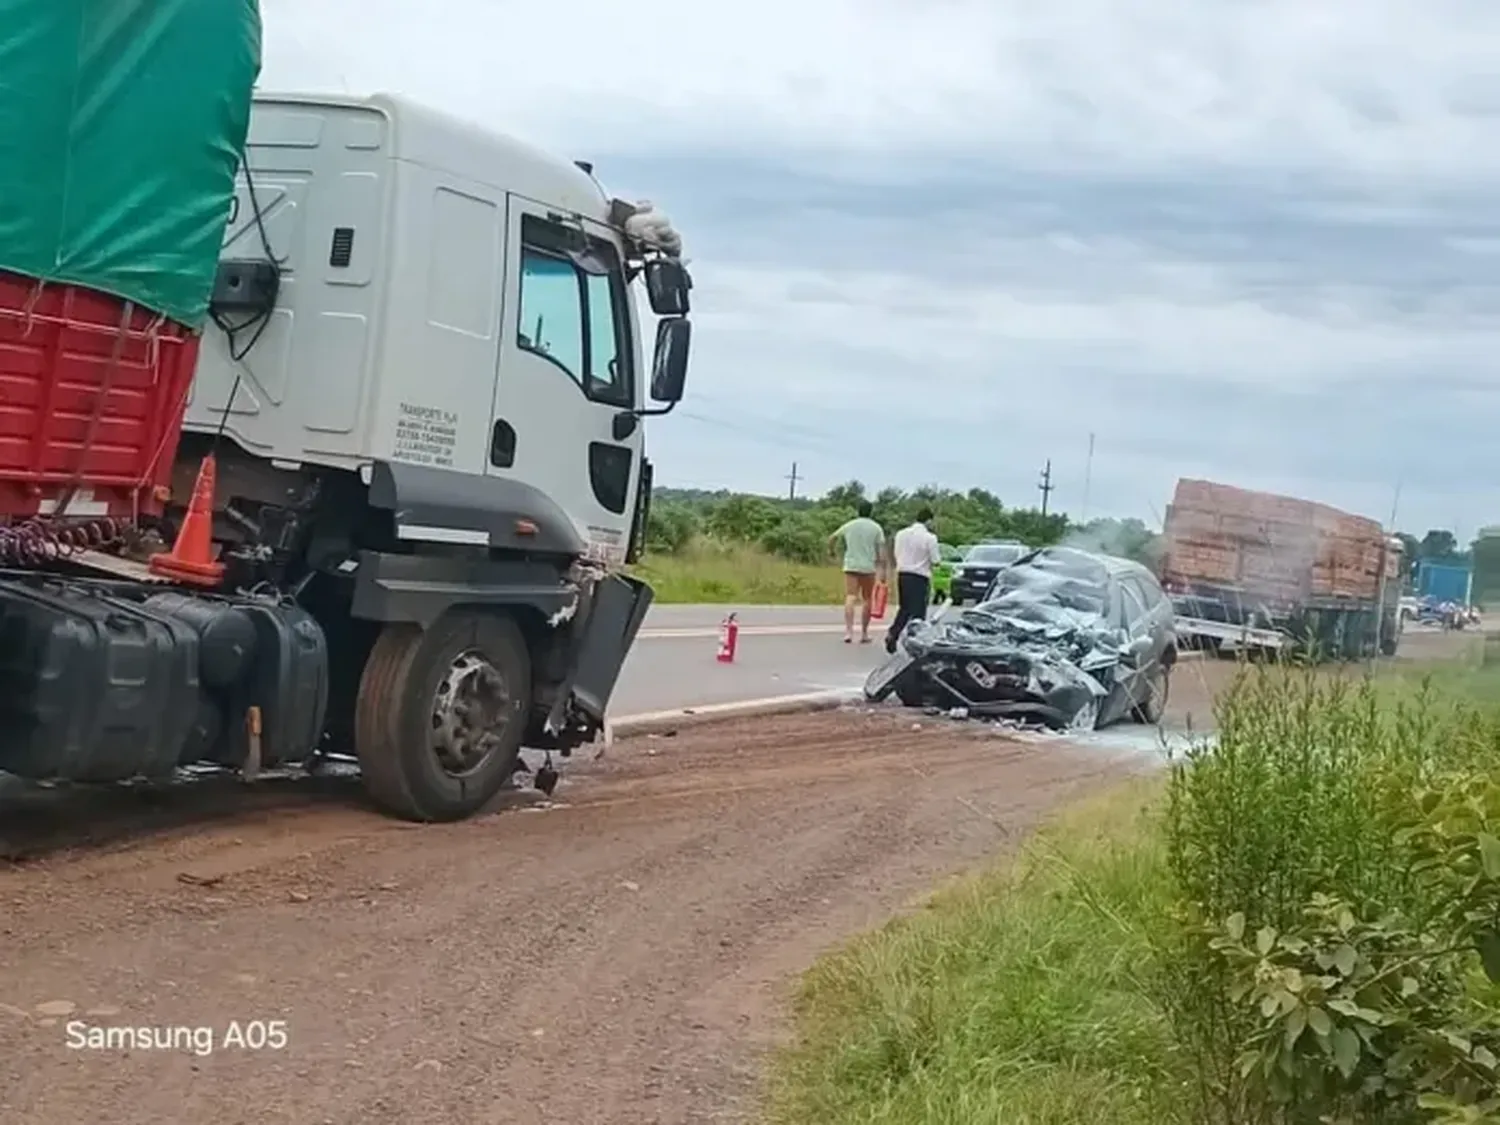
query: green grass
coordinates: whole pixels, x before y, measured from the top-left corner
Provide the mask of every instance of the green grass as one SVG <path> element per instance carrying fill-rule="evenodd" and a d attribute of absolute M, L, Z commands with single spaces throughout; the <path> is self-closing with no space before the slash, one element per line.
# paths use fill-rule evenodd
<path fill-rule="evenodd" d="M 1136 781 L 1070 809 L 1012 859 L 936 893 L 924 907 L 822 959 L 804 978 L 796 1006 L 795 1035 L 772 1063 L 765 1115 L 767 1125 L 1237 1125 L 1292 1120 L 1265 1109 L 1254 1090 L 1232 1104 L 1198 1077 L 1233 1073 L 1244 1044 L 1239 1016 L 1226 1017 L 1213 970 L 1183 919 L 1238 910 L 1286 925 L 1310 894 L 1372 895 L 1420 913 L 1424 896 L 1387 820 L 1410 798 L 1408 785 L 1430 770 L 1491 770 L 1500 752 L 1500 660 L 1483 665 L 1477 649 L 1461 659 L 1385 673 L 1366 683 L 1354 675 L 1271 667 L 1252 670 L 1218 710 L 1219 749 L 1168 777 Z"/>
<path fill-rule="evenodd" d="M 748 545 L 721 543 L 701 538 L 678 554 L 649 554 L 632 572 L 653 586 L 658 604 L 735 604 L 837 605 L 843 602 L 843 577 L 837 565 L 816 566 L 787 561 Z"/>
<path fill-rule="evenodd" d="M 775 1125 L 1046 1125 L 1077 1122 L 1093 1125 L 1156 1125 L 1156 1096 L 1172 1085 L 1170 1032 L 1134 978 L 1149 953 L 1150 929 L 1165 910 L 1165 860 L 1145 809 L 1159 784 L 1141 781 L 1070 810 L 1007 865 L 940 892 L 919 912 L 895 921 L 818 964 L 806 977 L 797 1008 L 799 1036 L 779 1055 L 773 1070 L 768 1118 Z"/>

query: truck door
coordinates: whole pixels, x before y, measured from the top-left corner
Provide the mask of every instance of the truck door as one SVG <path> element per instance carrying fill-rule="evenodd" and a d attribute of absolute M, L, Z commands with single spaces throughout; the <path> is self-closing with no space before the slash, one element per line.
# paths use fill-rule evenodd
<path fill-rule="evenodd" d="M 508 198 L 505 295 L 486 473 L 521 479 L 554 499 L 573 519 L 595 559 L 615 565 L 625 562 L 643 440 L 639 419 L 630 416 L 641 394 L 632 319 L 619 245 L 609 229 L 512 194 Z"/>

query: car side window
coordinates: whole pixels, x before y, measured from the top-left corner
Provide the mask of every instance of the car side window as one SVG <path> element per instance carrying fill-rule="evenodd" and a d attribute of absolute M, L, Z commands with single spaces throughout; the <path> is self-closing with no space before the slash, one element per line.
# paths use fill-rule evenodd
<path fill-rule="evenodd" d="M 1135 583 L 1126 580 L 1120 583 L 1124 604 L 1126 627 L 1133 631 L 1138 630 L 1144 626 L 1148 615 L 1145 602 Z"/>
<path fill-rule="evenodd" d="M 1165 594 L 1155 582 L 1144 578 L 1139 578 L 1138 584 L 1144 596 L 1144 601 L 1147 608 L 1154 612 L 1161 608 L 1167 600 Z"/>

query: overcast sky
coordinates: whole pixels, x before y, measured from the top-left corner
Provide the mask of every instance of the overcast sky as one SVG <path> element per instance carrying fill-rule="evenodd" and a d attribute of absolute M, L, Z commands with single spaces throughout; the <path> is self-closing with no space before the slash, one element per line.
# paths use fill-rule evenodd
<path fill-rule="evenodd" d="M 1494 0 L 862 0 L 759 0 L 754 4 L 585 0 L 265 0 L 267 89 L 397 90 L 594 164 L 611 193 L 654 200 L 683 232 L 695 279 L 695 334 L 688 402 L 649 431 L 660 483 L 779 492 L 794 458 L 813 493 L 844 481 L 993 488 L 1008 505 L 1034 504 L 1040 467 L 1052 458 L 1058 507 L 1080 512 L 1090 431 L 1097 435 L 1088 514 L 1138 515 L 1154 523 L 1180 475 L 1307 495 L 1386 520 L 1400 482 L 1399 525 L 1412 530 L 1500 522 L 1500 10 Z"/>

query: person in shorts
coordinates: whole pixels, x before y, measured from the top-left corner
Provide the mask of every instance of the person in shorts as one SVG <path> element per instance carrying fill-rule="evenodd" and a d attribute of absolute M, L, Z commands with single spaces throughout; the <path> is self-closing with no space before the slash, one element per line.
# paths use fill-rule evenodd
<path fill-rule="evenodd" d="M 844 609 L 845 627 L 844 644 L 852 643 L 856 601 L 861 604 L 861 644 L 869 643 L 873 593 L 877 578 L 885 564 L 885 533 L 880 524 L 872 518 L 872 504 L 867 500 L 860 500 L 856 508 L 857 515 L 837 529 L 829 539 L 830 550 L 841 540 L 843 544 L 843 567 L 846 593 Z"/>

